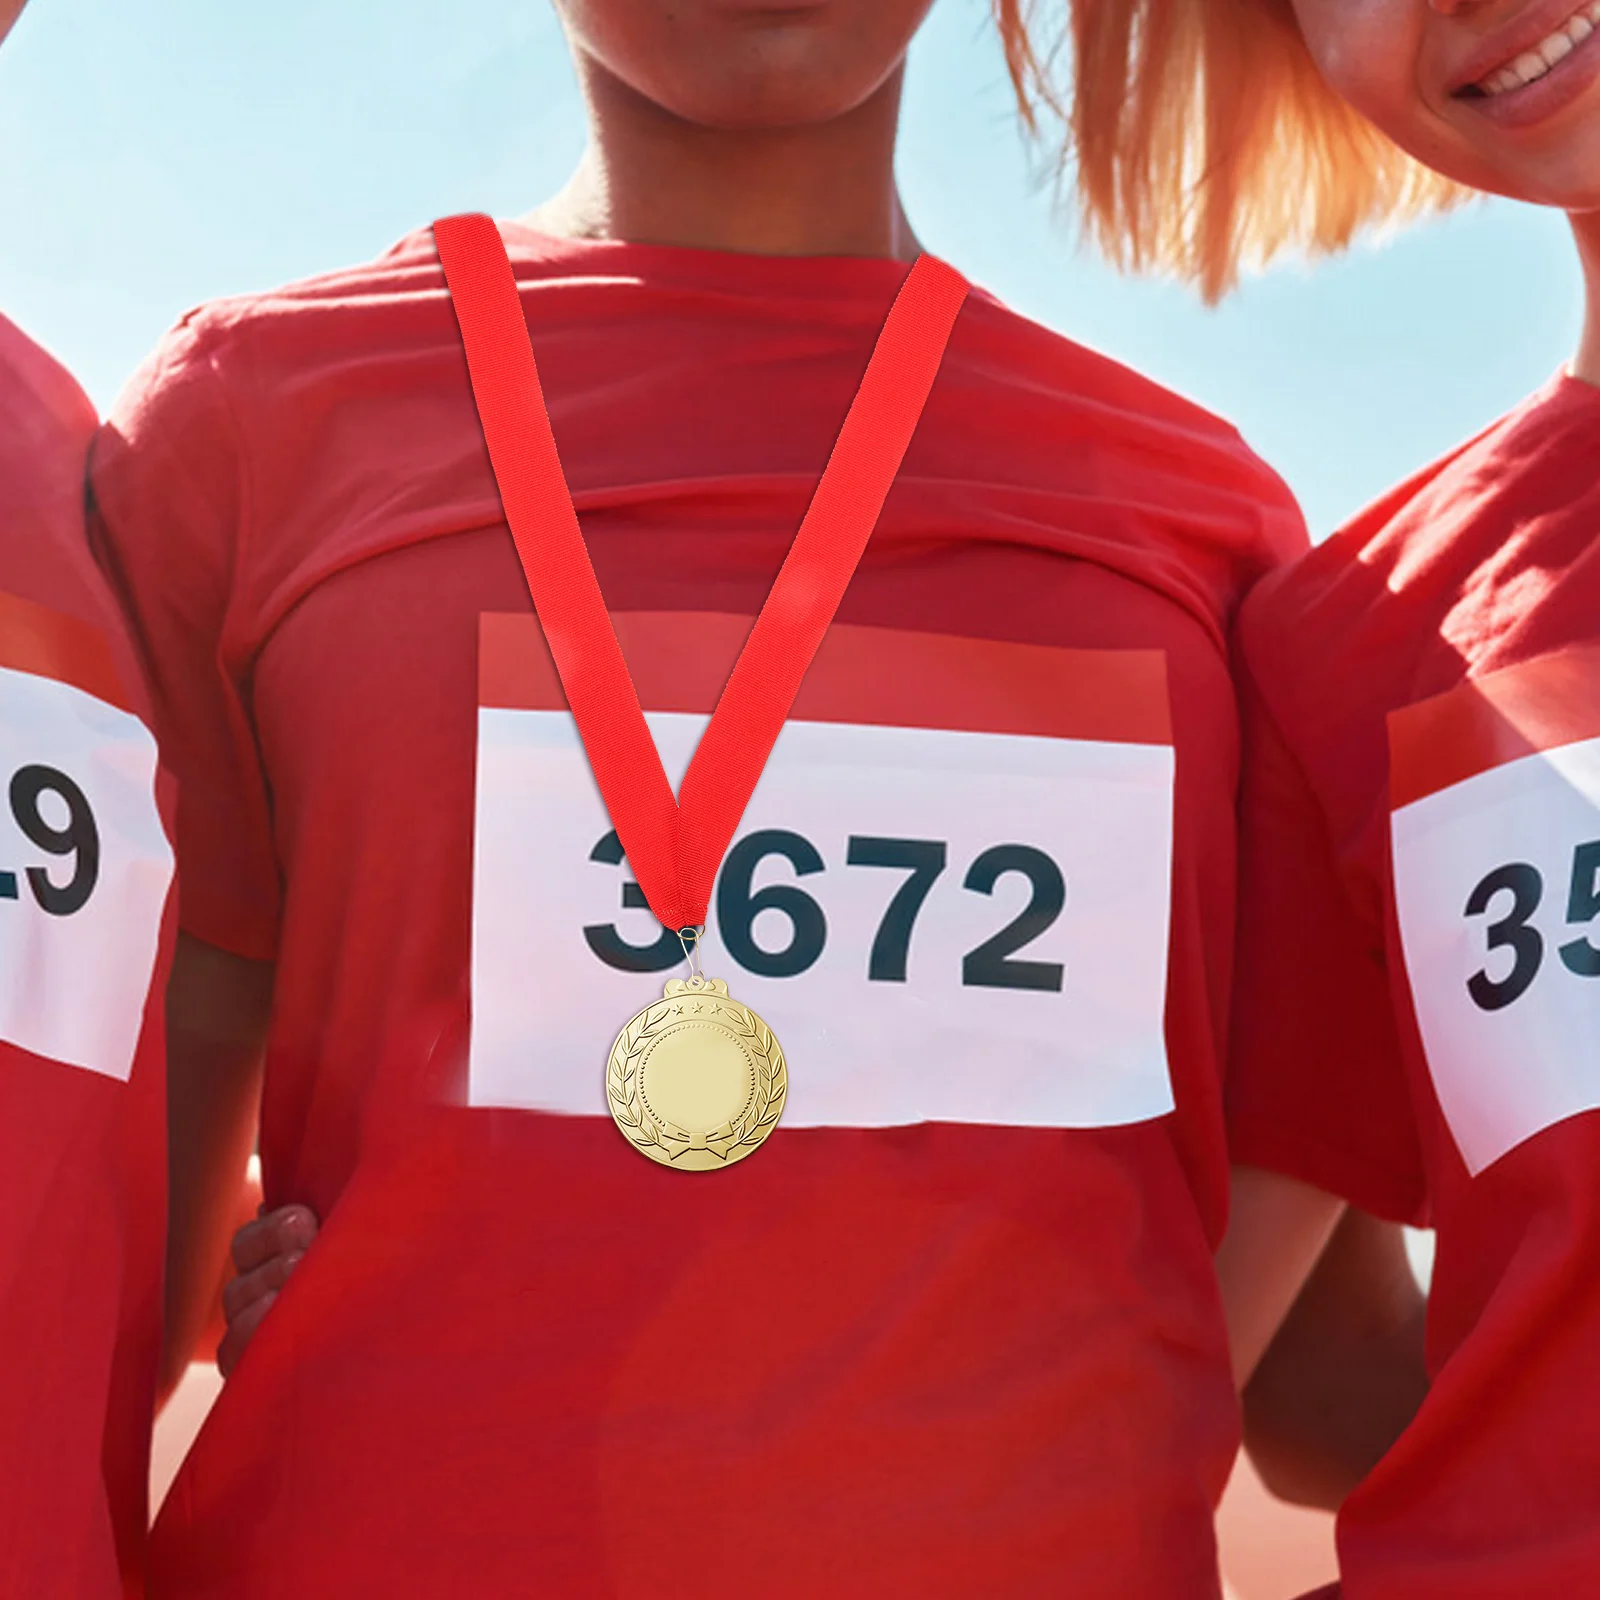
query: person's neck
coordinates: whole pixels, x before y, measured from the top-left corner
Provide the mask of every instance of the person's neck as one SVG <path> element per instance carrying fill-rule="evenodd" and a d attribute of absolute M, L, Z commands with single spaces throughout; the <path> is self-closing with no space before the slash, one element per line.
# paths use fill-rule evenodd
<path fill-rule="evenodd" d="M 861 106 L 843 116 L 817 124 L 769 130 L 725 130 L 686 123 L 580 57 L 590 116 L 590 143 L 566 188 L 526 218 L 532 227 L 560 237 L 593 238 L 770 255 L 835 255 L 913 259 L 919 249 L 901 206 L 893 166 L 901 81 L 898 72 Z"/>
<path fill-rule="evenodd" d="M 1585 290 L 1585 322 L 1579 346 L 1570 368 L 1571 375 L 1600 387 L 1600 210 L 1570 216 L 1582 267 Z"/>

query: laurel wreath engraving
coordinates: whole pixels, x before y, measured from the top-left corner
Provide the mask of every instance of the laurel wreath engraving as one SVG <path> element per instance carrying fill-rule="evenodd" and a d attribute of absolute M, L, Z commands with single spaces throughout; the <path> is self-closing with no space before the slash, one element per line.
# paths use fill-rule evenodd
<path fill-rule="evenodd" d="M 643 1059 L 657 1031 L 680 1016 L 670 997 L 650 1005 L 629 1023 L 615 1043 L 607 1068 L 607 1090 L 613 1116 L 623 1134 L 643 1152 L 668 1165 L 676 1165 L 689 1153 L 704 1151 L 717 1158 L 718 1167 L 737 1161 L 761 1144 L 781 1117 L 787 1090 L 786 1065 L 781 1048 L 761 1018 L 739 1002 L 723 993 L 706 992 L 712 1008 L 708 1021 L 713 1020 L 746 1044 L 755 1064 L 755 1092 L 748 1106 L 736 1119 L 704 1133 L 672 1125 L 649 1108 L 642 1093 Z M 692 1170 L 709 1170 L 710 1163 L 691 1162 Z"/>

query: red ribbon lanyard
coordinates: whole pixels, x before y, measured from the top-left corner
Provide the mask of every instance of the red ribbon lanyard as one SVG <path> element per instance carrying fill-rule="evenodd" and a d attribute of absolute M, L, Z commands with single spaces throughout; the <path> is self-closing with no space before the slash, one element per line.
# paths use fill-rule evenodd
<path fill-rule="evenodd" d="M 462 333 L 473 392 L 503 506 L 534 604 L 592 768 L 632 870 L 657 918 L 673 930 L 702 926 L 715 875 L 801 683 L 857 566 L 920 417 L 969 286 L 954 269 L 926 254 L 918 258 L 901 286 L 799 531 L 705 729 L 675 801 L 601 594 L 560 464 L 512 269 L 494 221 L 480 214 L 436 221 L 434 236 Z"/>

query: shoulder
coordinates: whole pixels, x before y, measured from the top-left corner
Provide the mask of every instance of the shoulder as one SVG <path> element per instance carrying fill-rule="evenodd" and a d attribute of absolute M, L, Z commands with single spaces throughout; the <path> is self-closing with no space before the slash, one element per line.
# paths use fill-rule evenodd
<path fill-rule="evenodd" d="M 1518 536 L 1553 511 L 1570 517 L 1576 496 L 1586 494 L 1600 504 L 1600 476 L 1591 469 L 1600 434 L 1600 393 L 1561 379 L 1386 494 L 1328 540 L 1264 580 L 1244 607 L 1241 630 L 1246 652 L 1274 698 L 1349 699 L 1350 681 L 1334 682 L 1325 668 L 1333 659 L 1358 668 L 1357 682 L 1400 704 L 1431 687 L 1412 681 L 1420 660 L 1450 632 L 1450 617 L 1465 607 L 1480 611 L 1487 586 L 1504 579 L 1518 552 Z"/>
<path fill-rule="evenodd" d="M 381 386 L 382 351 L 408 348 L 412 323 L 434 324 L 433 343 L 444 347 L 454 330 L 440 276 L 424 234 L 412 236 L 370 263 L 320 274 L 263 292 L 220 298 L 190 309 L 168 331 L 122 390 L 95 442 L 93 474 L 97 498 L 114 498 L 121 478 L 163 479 L 166 492 L 240 502 L 251 478 L 268 479 L 283 465 L 288 435 L 299 446 L 320 436 L 331 406 Z"/>
<path fill-rule="evenodd" d="M 425 233 L 412 235 L 371 262 L 318 274 L 265 291 L 215 299 L 188 311 L 174 324 L 129 388 L 136 395 L 194 379 L 202 371 L 226 389 L 243 396 L 298 369 L 322 367 L 336 361 L 341 348 L 383 337 L 393 339 L 420 307 L 443 309 L 443 279 Z"/>
<path fill-rule="evenodd" d="M 951 347 L 953 378 L 969 397 L 963 420 L 981 436 L 987 436 L 1056 501 L 1052 515 L 1066 522 L 1084 554 L 1130 547 L 1142 553 L 1142 569 L 1165 587 L 1183 589 L 1213 617 L 1227 618 L 1251 583 L 1307 548 L 1304 521 L 1289 487 L 1226 420 L 1124 365 L 1017 313 L 982 291 L 976 292 Z"/>
<path fill-rule="evenodd" d="M 1014 309 L 988 290 L 974 285 L 965 313 L 989 353 L 1003 362 L 1012 381 L 1040 386 L 1057 400 L 1076 398 L 1106 421 L 1162 423 L 1216 444 L 1238 444 L 1238 432 L 1220 417 L 1122 363 Z"/>
<path fill-rule="evenodd" d="M 1263 580 L 1244 604 L 1239 627 L 1240 654 L 1253 685 L 1308 773 L 1336 789 L 1353 780 L 1346 769 L 1352 752 L 1363 751 L 1374 783 L 1382 772 L 1388 713 L 1451 688 L 1463 678 L 1492 665 L 1551 586 L 1560 582 L 1600 516 L 1600 478 L 1591 465 L 1600 436 L 1600 392 L 1560 379 L 1474 437 L 1396 487 L 1327 541 Z"/>
<path fill-rule="evenodd" d="M 64 476 L 81 483 L 83 463 L 96 422 L 94 407 L 67 370 L 8 319 L 0 315 L 0 480 L 5 483 L 6 498 L 15 509 L 17 497 L 38 491 L 54 493 L 55 480 Z"/>
<path fill-rule="evenodd" d="M 972 357 L 987 364 L 990 376 L 1049 405 L 1067 426 L 1103 445 L 1141 450 L 1150 468 L 1168 468 L 1198 479 L 1234 480 L 1253 487 L 1264 499 L 1287 504 L 1293 500 L 1281 478 L 1249 447 L 1233 424 L 1131 368 L 1014 311 L 990 294 L 977 290 L 971 300 Z"/>
<path fill-rule="evenodd" d="M 96 419 L 93 405 L 64 367 L 7 319 L 0 317 L 0 494 L 1 578 L 7 588 L 35 589 L 49 573 L 59 586 L 65 569 L 82 567 L 83 539 L 84 475 Z"/>
<path fill-rule="evenodd" d="M 67 370 L 8 320 L 0 316 L 0 550 L 0 631 L 9 647 L 6 662 L 39 677 L 60 679 L 144 715 L 140 674 L 111 595 L 91 553 L 85 518 L 85 474 L 96 418 L 93 405 Z"/>

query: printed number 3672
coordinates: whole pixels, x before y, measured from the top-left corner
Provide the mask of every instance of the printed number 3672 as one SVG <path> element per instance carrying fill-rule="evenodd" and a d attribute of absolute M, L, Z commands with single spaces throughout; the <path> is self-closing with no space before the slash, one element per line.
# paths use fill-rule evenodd
<path fill-rule="evenodd" d="M 1470 918 L 1485 914 L 1496 899 L 1509 893 L 1511 900 L 1498 920 L 1488 924 L 1486 932 L 1488 950 L 1510 950 L 1513 964 L 1503 977 L 1491 978 L 1486 970 L 1480 970 L 1466 981 L 1473 1002 L 1484 1011 L 1500 1011 L 1526 993 L 1539 971 L 1545 955 L 1545 938 L 1531 920 L 1544 898 L 1544 877 L 1534 865 L 1515 861 L 1492 870 L 1473 889 L 1464 911 Z M 1579 845 L 1574 852 L 1565 919 L 1570 926 L 1587 925 L 1600 913 L 1600 844 L 1600 840 Z M 1600 949 L 1581 935 L 1557 947 L 1562 966 L 1577 977 L 1600 978 Z"/>
<path fill-rule="evenodd" d="M 786 859 L 798 879 L 826 870 L 816 846 L 800 834 L 784 829 L 763 829 L 744 836 L 729 851 L 716 889 L 715 910 L 721 944 L 739 965 L 759 976 L 782 978 L 802 974 L 821 957 L 827 938 L 826 915 L 818 901 L 795 884 L 780 883 L 752 889 L 757 864 L 772 855 Z M 1015 953 L 1038 938 L 1055 922 L 1065 905 L 1066 887 L 1059 865 L 1041 849 L 1009 842 L 985 849 L 967 866 L 963 887 L 988 896 L 1008 873 L 1022 875 L 1032 887 L 1029 903 L 1009 924 L 964 954 L 961 980 L 966 986 L 1061 991 L 1064 967 L 1060 963 L 1018 958 Z M 869 981 L 905 982 L 914 925 L 931 888 L 947 867 L 947 844 L 939 840 L 851 836 L 846 846 L 846 867 L 888 869 L 906 874 L 886 905 L 871 946 L 867 974 Z M 629 973 L 665 971 L 683 961 L 677 935 L 668 929 L 650 945 L 625 942 L 613 924 L 591 924 L 582 929 L 589 948 L 606 964 Z M 791 924 L 788 943 L 772 950 L 756 943 L 751 930 L 758 915 L 768 910 L 780 912 Z M 589 860 L 620 866 L 624 851 L 614 830 L 597 841 Z M 637 883 L 628 880 L 621 889 L 624 909 L 646 909 L 647 903 Z"/>

